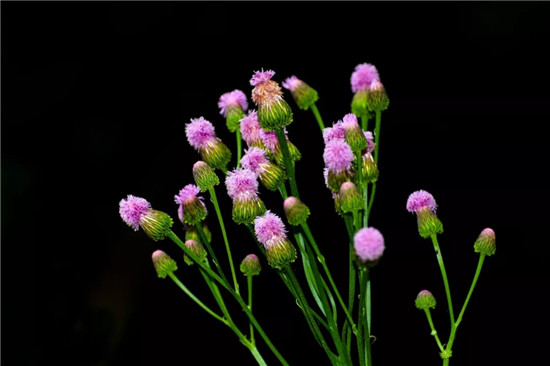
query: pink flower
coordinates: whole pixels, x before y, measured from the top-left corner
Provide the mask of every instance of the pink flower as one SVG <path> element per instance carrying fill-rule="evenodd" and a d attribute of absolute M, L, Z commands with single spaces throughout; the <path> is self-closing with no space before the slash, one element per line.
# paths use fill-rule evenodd
<path fill-rule="evenodd" d="M 253 200 L 257 197 L 258 187 L 257 175 L 252 170 L 246 169 L 235 169 L 235 170 L 228 172 L 225 182 L 228 194 L 234 202 L 238 200 L 243 201 Z"/>
<path fill-rule="evenodd" d="M 202 148 L 206 147 L 207 143 L 210 142 L 216 138 L 214 126 L 208 121 L 202 117 L 200 117 L 195 119 L 191 119 L 190 123 L 186 124 L 185 130 L 188 141 L 192 147 L 193 147 L 198 151 Z"/>
<path fill-rule="evenodd" d="M 249 147 L 261 140 L 261 133 L 262 129 L 259 123 L 256 111 L 252 110 L 248 112 L 248 114 L 241 119 L 240 125 L 242 138 L 246 142 Z"/>
<path fill-rule="evenodd" d="M 178 204 L 184 205 L 196 199 L 197 199 L 197 195 L 200 193 L 200 189 L 197 185 L 189 184 L 180 190 L 179 194 L 174 196 L 175 200 L 175 203 Z"/>
<path fill-rule="evenodd" d="M 349 113 L 344 116 L 342 121 L 341 124 L 344 129 L 358 128 L 359 126 L 357 118 L 354 113 Z"/>
<path fill-rule="evenodd" d="M 265 246 L 269 243 L 273 243 L 278 242 L 282 239 L 286 239 L 286 230 L 284 225 L 281 219 L 277 215 L 273 213 L 268 209 L 263 216 L 256 217 L 254 221 L 254 227 L 256 235 L 259 241 Z"/>
<path fill-rule="evenodd" d="M 368 153 L 372 154 L 375 148 L 375 144 L 373 135 L 371 131 L 363 131 L 365 137 L 367 141 L 367 146 L 366 153 Z"/>
<path fill-rule="evenodd" d="M 433 196 L 429 193 L 423 190 L 418 191 L 414 192 L 408 197 L 406 208 L 410 212 L 418 213 L 423 208 L 427 207 L 433 212 L 435 212 L 437 205 Z"/>
<path fill-rule="evenodd" d="M 367 90 L 369 89 L 373 80 L 379 80 L 379 75 L 377 70 L 375 66 L 367 63 L 363 63 L 356 66 L 355 71 L 352 73 L 351 80 L 352 91 L 355 92 Z"/>
<path fill-rule="evenodd" d="M 351 149 L 347 143 L 343 140 L 339 139 L 335 139 L 328 142 L 325 146 L 323 156 L 325 164 L 329 171 L 338 172 L 348 171 L 351 167 L 354 159 L 354 155 Z"/>
<path fill-rule="evenodd" d="M 274 131 L 266 132 L 263 128 L 260 132 L 261 139 L 263 142 L 266 148 L 273 154 L 274 154 L 279 144 L 276 134 Z M 286 134 L 286 129 L 285 132 Z"/>
<path fill-rule="evenodd" d="M 303 82 L 295 76 L 293 74 L 292 76 L 286 79 L 285 80 L 282 84 L 283 87 L 291 91 L 292 92 L 294 92 Z"/>
<path fill-rule="evenodd" d="M 265 165 L 269 163 L 269 161 L 264 150 L 257 147 L 252 147 L 244 151 L 245 153 L 241 160 L 241 165 L 242 163 L 243 168 L 248 169 L 252 171 L 258 175 L 262 174 L 265 170 Z"/>
<path fill-rule="evenodd" d="M 359 231 L 354 235 L 354 244 L 355 252 L 362 262 L 370 262 L 378 260 L 382 255 L 384 251 L 385 247 L 384 243 L 384 239 L 381 233 L 377 229 L 370 227 L 359 229 Z"/>
<path fill-rule="evenodd" d="M 256 71 L 250 81 L 250 84 L 253 86 L 264 83 L 270 80 L 275 74 L 275 72 L 271 70 L 265 71 L 264 72 L 262 68 L 262 71 Z"/>
<path fill-rule="evenodd" d="M 131 227 L 136 231 L 139 229 L 140 223 L 142 216 L 146 215 L 151 209 L 150 203 L 146 200 L 142 198 L 133 196 L 134 195 L 128 195 L 126 200 L 122 199 L 119 204 L 119 212 L 123 220 L 127 225 Z"/>
<path fill-rule="evenodd" d="M 323 130 L 323 138 L 326 145 L 329 141 L 336 139 L 345 139 L 345 130 L 343 126 L 342 125 L 342 121 L 337 121 L 339 122 L 334 123 L 332 127 L 328 127 L 324 129 Z"/>
<path fill-rule="evenodd" d="M 236 89 L 236 90 L 224 94 L 219 98 L 218 105 L 220 109 L 220 114 L 226 117 L 228 108 L 233 107 L 240 106 L 244 112 L 247 110 L 248 106 L 246 95 L 240 90 Z"/>

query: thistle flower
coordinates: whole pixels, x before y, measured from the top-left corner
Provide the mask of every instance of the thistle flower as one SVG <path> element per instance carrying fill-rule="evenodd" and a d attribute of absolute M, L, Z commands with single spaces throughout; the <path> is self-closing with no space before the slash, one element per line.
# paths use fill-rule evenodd
<path fill-rule="evenodd" d="M 496 253 L 495 237 L 495 232 L 489 228 L 485 228 L 480 234 L 475 242 L 474 247 L 475 252 L 490 256 Z"/>
<path fill-rule="evenodd" d="M 326 144 L 332 140 L 336 139 L 340 139 L 344 140 L 345 138 L 345 130 L 343 126 L 342 125 L 342 121 L 336 121 L 338 122 L 334 123 L 332 127 L 326 127 L 323 131 L 323 135 L 324 143 Z"/>
<path fill-rule="evenodd" d="M 300 225 L 305 223 L 310 214 L 310 210 L 300 199 L 293 196 L 288 196 L 285 200 L 283 204 L 285 215 L 289 224 L 295 226 Z"/>
<path fill-rule="evenodd" d="M 228 148 L 215 134 L 215 130 L 212 124 L 202 117 L 191 119 L 190 123 L 186 124 L 185 130 L 187 139 L 191 146 L 199 152 L 202 160 L 204 161 L 214 169 L 220 169 L 225 171 L 228 164 L 231 158 L 231 152 Z"/>
<path fill-rule="evenodd" d="M 202 245 L 198 241 L 190 239 L 191 240 L 186 240 L 185 245 L 197 258 L 198 260 L 202 262 L 206 261 L 207 253 L 207 252 Z M 193 265 L 194 261 L 188 256 L 184 254 L 184 262 L 188 265 Z"/>
<path fill-rule="evenodd" d="M 219 184 L 219 179 L 214 171 L 206 162 L 202 161 L 197 161 L 193 166 L 193 177 L 196 184 L 203 193 L 214 186 Z"/>
<path fill-rule="evenodd" d="M 325 146 L 323 157 L 325 163 L 325 167 L 328 168 L 328 184 L 330 189 L 335 192 L 339 192 L 341 184 L 352 179 L 351 176 L 352 163 L 354 160 L 354 155 L 350 147 L 344 140 L 339 139 L 335 139 L 328 142 Z"/>
<path fill-rule="evenodd" d="M 258 107 L 258 118 L 261 126 L 267 131 L 271 131 L 289 125 L 293 119 L 292 111 L 290 107 L 283 98 L 281 89 L 277 82 L 271 80 L 275 73 L 271 70 L 265 71 L 256 71 L 249 83 L 254 87 L 252 93 L 252 99 Z"/>
<path fill-rule="evenodd" d="M 300 109 L 305 110 L 309 109 L 318 99 L 318 95 L 317 91 L 312 88 L 307 84 L 293 75 L 286 79 L 282 84 L 282 86 L 290 91 L 296 103 Z"/>
<path fill-rule="evenodd" d="M 136 231 L 141 227 L 148 236 L 155 241 L 164 239 L 167 233 L 169 232 L 173 222 L 169 215 L 163 212 L 152 209 L 150 203 L 145 199 L 131 195 L 128 195 L 126 200 L 122 199 L 119 203 L 119 213 L 125 223 Z"/>
<path fill-rule="evenodd" d="M 182 207 L 183 216 L 183 220 L 186 224 L 193 225 L 199 224 L 203 220 L 206 218 L 207 214 L 204 203 L 202 201 L 202 197 L 196 196 L 200 193 L 200 189 L 197 185 L 189 184 L 182 188 L 178 194 L 174 196 L 175 202 L 176 204 L 180 204 Z"/>
<path fill-rule="evenodd" d="M 344 116 L 341 124 L 344 130 L 345 140 L 351 148 L 353 152 L 358 153 L 367 148 L 368 145 L 365 136 L 358 123 L 356 115 L 352 113 L 349 113 Z"/>
<path fill-rule="evenodd" d="M 244 151 L 245 153 L 241 160 L 241 164 L 243 168 L 251 170 L 258 176 L 261 183 L 268 189 L 274 191 L 278 189 L 285 180 L 285 172 L 281 167 L 269 161 L 264 150 L 257 147 L 252 147 Z"/>
<path fill-rule="evenodd" d="M 171 257 L 161 250 L 156 250 L 152 255 L 153 264 L 159 278 L 164 278 L 171 273 L 177 270 L 177 265 L 175 261 Z"/>
<path fill-rule="evenodd" d="M 260 133 L 261 138 L 265 146 L 266 150 L 270 153 L 272 157 L 279 166 L 284 166 L 284 157 L 277 137 L 274 131 L 269 131 L 262 130 Z M 286 129 L 283 129 L 285 135 L 288 148 L 291 160 L 295 162 L 301 159 L 301 154 L 297 147 L 286 137 L 287 133 Z"/>
<path fill-rule="evenodd" d="M 370 87 L 373 81 L 375 80 L 379 81 L 379 75 L 375 65 L 365 63 L 357 65 L 351 76 L 351 83 L 352 91 L 354 94 L 351 105 L 352 113 L 358 116 L 365 116 L 368 112 L 368 100 L 370 92 Z"/>
<path fill-rule="evenodd" d="M 363 199 L 356 185 L 353 182 L 347 181 L 341 185 L 338 197 L 339 202 L 339 206 L 342 212 L 347 213 L 353 212 L 357 212 L 363 208 L 364 204 Z"/>
<path fill-rule="evenodd" d="M 359 230 L 354 236 L 354 247 L 357 257 L 362 265 L 373 266 L 382 256 L 385 248 L 383 235 L 378 230 L 372 227 L 366 227 Z"/>
<path fill-rule="evenodd" d="M 430 308 L 435 308 L 436 306 L 436 302 L 435 298 L 431 292 L 427 290 L 423 290 L 419 292 L 415 301 L 415 305 L 418 309 L 422 310 L 426 310 Z"/>
<path fill-rule="evenodd" d="M 233 202 L 232 215 L 234 221 L 239 224 L 244 223 L 252 223 L 256 217 L 262 215 L 265 211 L 265 205 L 262 200 L 258 197 L 258 183 L 256 174 L 252 171 L 248 169 L 236 169 L 229 172 L 226 178 L 225 183 L 228 195 L 232 198 Z"/>
<path fill-rule="evenodd" d="M 435 213 L 437 206 L 435 200 L 431 194 L 423 190 L 418 191 L 414 192 L 409 196 L 407 203 L 407 211 L 417 214 L 418 227 L 419 233 L 423 238 L 427 238 L 434 234 L 443 233 L 443 226 L 441 222 L 437 217 Z"/>
<path fill-rule="evenodd" d="M 379 175 L 379 171 L 376 163 L 371 153 L 368 152 L 362 156 L 362 175 L 364 182 L 369 183 L 375 183 L 377 180 Z"/>
<path fill-rule="evenodd" d="M 371 83 L 369 88 L 369 92 L 367 104 L 369 110 L 380 112 L 387 109 L 389 105 L 389 99 L 387 95 L 386 91 L 383 85 L 380 81 L 375 79 Z"/>
<path fill-rule="evenodd" d="M 261 137 L 261 133 L 263 130 L 260 125 L 258 119 L 256 110 L 250 110 L 247 115 L 242 118 L 240 122 L 241 134 L 242 137 L 249 147 L 255 146 L 261 148 L 265 147 L 264 143 Z"/>
<path fill-rule="evenodd" d="M 286 236 L 286 231 L 282 220 L 276 215 L 267 210 L 263 216 L 257 217 L 254 221 L 254 227 L 256 236 L 259 242 L 262 243 L 265 249 L 267 259 L 270 266 L 276 269 L 281 269 L 293 262 L 297 258 L 297 253 L 295 248 Z"/>
<path fill-rule="evenodd" d="M 220 114 L 226 118 L 226 123 L 227 127 L 230 132 L 235 132 L 240 127 L 239 124 L 245 113 L 248 108 L 248 104 L 246 96 L 241 90 L 236 89 L 236 90 L 224 94 L 219 98 L 218 105 L 220 109 Z"/>
<path fill-rule="evenodd" d="M 254 254 L 248 254 L 243 260 L 240 265 L 240 271 L 246 276 L 255 276 L 260 274 L 261 270 L 261 265 L 258 257 Z"/>

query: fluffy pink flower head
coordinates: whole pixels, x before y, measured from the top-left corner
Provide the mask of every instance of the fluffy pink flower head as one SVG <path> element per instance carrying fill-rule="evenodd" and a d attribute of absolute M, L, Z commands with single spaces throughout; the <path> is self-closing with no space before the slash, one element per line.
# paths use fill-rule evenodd
<path fill-rule="evenodd" d="M 261 243 L 265 245 L 272 242 L 276 242 L 280 239 L 286 239 L 286 230 L 284 224 L 280 218 L 269 210 L 267 210 L 263 216 L 259 216 L 255 218 L 254 223 L 254 227 L 256 235 L 258 239 Z"/>
<path fill-rule="evenodd" d="M 417 213 L 423 208 L 427 207 L 433 212 L 435 212 L 437 205 L 432 195 L 426 191 L 422 190 L 414 192 L 408 198 L 406 207 L 409 212 Z"/>
<path fill-rule="evenodd" d="M 261 131 L 263 130 L 260 125 L 258 119 L 256 110 L 250 110 L 247 115 L 242 118 L 240 123 L 241 135 L 243 139 L 247 144 L 249 146 L 253 145 L 257 142 L 261 140 Z"/>
<path fill-rule="evenodd" d="M 126 200 L 122 199 L 119 204 L 119 212 L 123 220 L 127 225 L 131 227 L 136 231 L 139 229 L 141 218 L 151 210 L 151 206 L 149 202 L 143 198 L 132 196 L 134 195 L 128 195 Z"/>
<path fill-rule="evenodd" d="M 384 243 L 384 239 L 381 233 L 376 229 L 372 227 L 367 227 L 359 230 L 354 236 L 354 244 L 355 252 L 359 258 L 363 262 L 372 262 L 378 260 L 382 255 L 384 251 L 385 247 Z"/>
<path fill-rule="evenodd" d="M 174 196 L 175 200 L 175 203 L 184 205 L 189 203 L 194 200 L 197 199 L 197 195 L 200 193 L 200 188 L 197 186 L 192 184 L 188 184 L 180 190 L 179 194 Z"/>
<path fill-rule="evenodd" d="M 336 139 L 345 139 L 345 130 L 343 126 L 342 125 L 342 121 L 337 121 L 339 122 L 334 123 L 332 127 L 328 127 L 324 129 L 323 130 L 323 135 L 324 143 L 326 144 L 330 141 Z"/>
<path fill-rule="evenodd" d="M 285 80 L 282 84 L 283 87 L 291 91 L 292 92 L 294 91 L 303 83 L 302 80 L 298 79 L 296 76 L 292 75 L 292 76 L 286 79 Z"/>
<path fill-rule="evenodd" d="M 220 114 L 226 117 L 228 108 L 239 106 L 241 107 L 243 111 L 247 111 L 248 105 L 246 95 L 240 90 L 236 89 L 236 90 L 224 94 L 219 98 L 218 105 L 220 109 Z"/>
<path fill-rule="evenodd" d="M 344 129 L 349 129 L 359 127 L 358 121 L 356 115 L 352 113 L 347 113 L 343 118 L 341 125 Z"/>
<path fill-rule="evenodd" d="M 256 71 L 252 77 L 250 81 L 250 85 L 254 86 L 265 83 L 271 80 L 271 79 L 275 74 L 274 70 L 263 71 L 263 68 L 262 71 Z"/>
<path fill-rule="evenodd" d="M 243 168 L 253 171 L 254 173 L 258 175 L 262 174 L 265 170 L 265 166 L 269 161 L 264 150 L 257 147 L 252 147 L 244 151 L 245 153 L 241 160 L 241 165 L 242 163 Z"/>
<path fill-rule="evenodd" d="M 232 199 L 233 201 L 240 200 L 249 200 L 257 197 L 258 187 L 257 175 L 251 170 L 247 169 L 235 169 L 235 170 L 228 172 L 225 182 L 228 194 Z"/>
<path fill-rule="evenodd" d="M 370 89 L 373 80 L 379 80 L 379 75 L 377 70 L 375 66 L 371 64 L 367 63 L 363 63 L 356 66 L 355 70 L 352 74 L 351 79 L 352 92 L 364 91 Z"/>
<path fill-rule="evenodd" d="M 354 159 L 354 155 L 350 147 L 344 140 L 340 139 L 335 139 L 328 142 L 325 146 L 323 156 L 326 167 L 331 171 L 336 172 L 341 172 L 350 170 Z"/>
<path fill-rule="evenodd" d="M 261 139 L 263 142 L 266 148 L 274 155 L 276 150 L 279 145 L 278 139 L 275 132 L 274 131 L 270 131 L 268 132 L 262 129 L 260 132 Z M 286 137 L 287 133 L 287 132 L 286 128 L 283 128 Z M 288 142 L 288 138 L 287 136 L 287 140 Z"/>
<path fill-rule="evenodd" d="M 195 119 L 191 119 L 190 123 L 186 124 L 185 130 L 188 141 L 192 147 L 193 147 L 198 151 L 202 148 L 206 146 L 208 142 L 209 142 L 216 138 L 214 126 L 208 121 L 202 117 L 200 117 Z"/>

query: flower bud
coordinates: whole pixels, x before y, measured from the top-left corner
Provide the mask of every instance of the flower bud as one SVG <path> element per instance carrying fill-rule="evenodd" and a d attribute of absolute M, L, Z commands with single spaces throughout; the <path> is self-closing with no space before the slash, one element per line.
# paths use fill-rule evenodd
<path fill-rule="evenodd" d="M 474 247 L 475 252 L 489 256 L 493 255 L 496 251 L 495 238 L 495 232 L 489 228 L 485 228 L 480 234 L 475 242 Z"/>
<path fill-rule="evenodd" d="M 376 163 L 371 153 L 366 153 L 362 158 L 362 177 L 366 183 L 373 183 L 377 182 L 379 175 L 379 171 Z"/>
<path fill-rule="evenodd" d="M 340 188 L 339 194 L 340 208 L 344 213 L 357 212 L 364 207 L 364 202 L 362 197 L 357 187 L 353 182 L 347 181 L 342 184 Z"/>
<path fill-rule="evenodd" d="M 170 229 L 173 223 L 172 219 L 164 212 L 153 210 L 149 202 L 142 198 L 131 195 L 127 195 L 127 199 L 122 199 L 119 203 L 119 213 L 125 223 L 136 231 L 141 227 L 148 236 L 155 241 L 162 240 L 171 231 Z"/>
<path fill-rule="evenodd" d="M 318 99 L 318 95 L 317 91 L 312 88 L 307 84 L 293 75 L 285 80 L 282 84 L 282 86 L 290 91 L 296 103 L 300 109 L 305 110 L 309 109 Z"/>
<path fill-rule="evenodd" d="M 359 153 L 363 150 L 367 148 L 367 141 L 364 134 L 359 125 L 355 114 L 351 113 L 345 115 L 342 121 L 342 126 L 344 129 L 345 140 L 355 154 Z"/>
<path fill-rule="evenodd" d="M 286 231 L 283 222 L 279 217 L 268 210 L 263 216 L 257 217 L 254 221 L 254 228 L 256 236 L 259 242 L 263 244 L 268 262 L 270 266 L 276 269 L 282 269 L 295 261 L 297 254 L 295 247 L 292 244 L 286 237 Z"/>
<path fill-rule="evenodd" d="M 206 207 L 202 201 L 202 197 L 197 196 L 201 189 L 197 185 L 189 184 L 180 190 L 179 194 L 174 196 L 176 204 L 180 204 L 182 206 L 183 218 L 184 223 L 191 225 L 195 225 L 199 223 L 206 218 L 207 214 Z"/>
<path fill-rule="evenodd" d="M 254 254 L 248 254 L 243 260 L 240 265 L 240 271 L 246 276 L 255 276 L 260 274 L 261 270 L 261 266 L 259 258 Z"/>
<path fill-rule="evenodd" d="M 419 292 L 415 301 L 415 304 L 418 309 L 423 310 L 431 308 L 435 308 L 436 304 L 436 302 L 435 298 L 430 291 L 426 290 L 423 290 Z"/>
<path fill-rule="evenodd" d="M 188 240 L 185 242 L 185 246 L 196 256 L 198 260 L 202 262 L 206 260 L 207 255 L 207 251 L 204 248 L 200 243 L 200 242 L 193 240 Z M 193 265 L 195 262 L 188 256 L 184 254 L 184 260 L 187 265 Z"/>
<path fill-rule="evenodd" d="M 191 240 L 193 240 L 202 244 L 204 244 L 201 239 L 198 231 L 196 226 L 193 226 L 187 225 L 185 233 L 185 239 L 186 241 Z M 207 225 L 203 222 L 201 224 L 204 233 L 209 244 L 212 240 L 212 235 Z"/>
<path fill-rule="evenodd" d="M 227 146 L 218 138 L 216 138 L 206 143 L 204 147 L 199 150 L 200 155 L 203 160 L 214 169 L 219 169 L 223 171 L 227 171 L 227 165 L 231 159 L 231 152 Z"/>
<path fill-rule="evenodd" d="M 153 264 L 159 278 L 165 278 L 168 274 L 173 272 L 177 270 L 177 265 L 175 261 L 169 256 L 161 250 L 156 250 L 152 255 Z"/>
<path fill-rule="evenodd" d="M 141 220 L 141 226 L 145 233 L 154 241 L 163 240 L 171 229 L 173 222 L 172 218 L 167 214 L 161 211 L 154 210 L 150 210 L 147 215 L 144 215 Z"/>
<path fill-rule="evenodd" d="M 387 109 L 389 105 L 389 99 L 386 92 L 384 87 L 379 80 L 373 80 L 370 86 L 368 96 L 367 105 L 368 109 L 373 111 L 380 112 Z"/>
<path fill-rule="evenodd" d="M 291 225 L 295 226 L 300 225 L 305 223 L 310 214 L 309 208 L 298 198 L 291 196 L 284 200 L 284 210 L 287 220 Z"/>
<path fill-rule="evenodd" d="M 271 70 L 265 71 L 256 71 L 249 83 L 254 87 L 252 93 L 252 99 L 258 107 L 257 114 L 259 122 L 262 128 L 267 131 L 272 131 L 288 125 L 293 121 L 293 116 L 291 108 L 288 104 L 282 97 L 282 92 L 279 84 L 271 79 L 275 73 Z"/>
<path fill-rule="evenodd" d="M 240 120 L 243 118 L 248 107 L 246 96 L 242 91 L 237 89 L 231 92 L 225 93 L 219 98 L 218 105 L 220 109 L 220 114 L 226 117 L 226 121 L 227 127 L 230 132 L 236 132 L 240 127 Z"/>
<path fill-rule="evenodd" d="M 422 190 L 414 192 L 409 196 L 407 203 L 407 211 L 416 213 L 419 233 L 422 238 L 427 238 L 434 234 L 438 234 L 443 232 L 443 225 L 436 215 L 435 212 L 437 206 L 435 200 L 431 194 Z"/>
<path fill-rule="evenodd" d="M 214 171 L 208 164 L 203 161 L 197 161 L 193 167 L 193 175 L 195 183 L 203 193 L 214 186 L 219 184 L 219 179 L 217 175 Z"/>

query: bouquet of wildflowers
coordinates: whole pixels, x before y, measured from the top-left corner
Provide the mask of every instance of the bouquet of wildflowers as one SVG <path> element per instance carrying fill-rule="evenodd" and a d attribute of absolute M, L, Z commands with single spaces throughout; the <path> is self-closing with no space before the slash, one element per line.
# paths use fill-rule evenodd
<path fill-rule="evenodd" d="M 239 89 L 220 95 L 218 106 L 227 128 L 236 138 L 236 156 L 216 134 L 214 125 L 203 117 L 191 118 L 185 129 L 188 142 L 198 154 L 192 169 L 194 179 L 173 196 L 179 223 L 173 232 L 174 221 L 170 215 L 154 209 L 146 199 L 130 195 L 120 201 L 119 210 L 122 219 L 136 231 L 140 228 L 154 241 L 170 239 L 183 250 L 182 262 L 191 270 L 199 271 L 215 302 L 215 307 L 197 297 L 175 274 L 183 270 L 181 264 L 159 249 L 152 254 L 153 264 L 159 278 L 169 277 L 186 295 L 215 320 L 211 326 L 228 326 L 260 365 L 267 365 L 262 353 L 271 352 L 283 366 L 290 363 L 269 338 L 269 330 L 262 327 L 253 310 L 253 280 L 266 265 L 276 272 L 299 308 L 312 336 L 332 365 L 372 365 L 371 275 L 383 256 L 385 245 L 383 233 L 369 225 L 379 174 L 378 164 L 382 113 L 390 106 L 388 97 L 375 65 L 364 63 L 357 66 L 351 76 L 351 110 L 342 112 L 342 119 L 326 128 L 316 105 L 319 98 L 317 91 L 295 76 L 287 77 L 281 85 L 290 92 L 298 109 L 311 110 L 324 141 L 324 152 L 308 152 L 324 160 L 324 184 L 332 196 L 335 210 L 347 232 L 349 251 L 347 263 L 331 263 L 323 256 L 323 249 L 327 244 L 315 239 L 315 228 L 309 225 L 310 210 L 300 197 L 295 171 L 296 163 L 301 159 L 300 142 L 292 142 L 285 127 L 293 122 L 293 112 L 271 70 L 253 72 L 251 98 L 257 109 L 249 109 L 247 95 Z M 444 291 L 450 317 L 450 333 L 446 341 L 438 334 L 431 316 L 436 300 L 429 290 L 420 291 L 415 301 L 416 307 L 424 312 L 444 365 L 449 364 L 457 331 L 479 276 L 485 257 L 495 253 L 495 234 L 489 227 L 483 230 L 474 244 L 475 252 L 479 253 L 479 262 L 470 289 L 458 313 L 454 309 L 438 237 L 443 231 L 443 225 L 436 214 L 436 201 L 430 193 L 420 189 L 409 196 L 405 209 L 416 215 L 420 237 L 431 240 L 442 275 Z M 250 231 L 250 253 L 243 258 L 233 258 L 226 228 L 229 215 L 234 224 L 243 225 Z M 280 192 L 285 217 L 279 217 L 262 201 L 260 190 Z M 337 288 L 330 268 L 346 269 L 348 281 L 346 288 Z M 204 221 L 214 211 L 223 237 L 214 237 Z M 221 212 L 217 194 L 227 194 L 232 200 L 231 212 Z M 237 314 L 230 314 L 228 302 L 234 302 L 243 310 Z M 237 317 L 246 317 L 247 327 L 243 328 Z M 374 119 L 374 130 L 367 129 Z"/>

